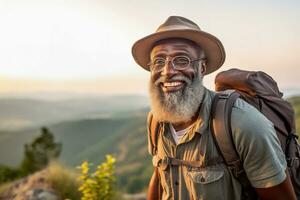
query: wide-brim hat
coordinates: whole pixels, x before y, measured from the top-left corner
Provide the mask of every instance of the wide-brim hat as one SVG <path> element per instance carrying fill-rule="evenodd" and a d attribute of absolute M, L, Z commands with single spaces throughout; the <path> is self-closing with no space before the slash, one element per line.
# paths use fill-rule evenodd
<path fill-rule="evenodd" d="M 163 24 L 159 26 L 155 33 L 149 35 L 135 42 L 132 48 L 132 54 L 136 62 L 142 67 L 146 70 L 150 71 L 148 64 L 150 63 L 150 53 L 155 44 L 159 41 L 164 39 L 173 38 L 181 38 L 189 40 L 195 43 L 201 47 L 204 51 L 207 59 L 207 64 L 206 75 L 220 68 L 223 64 L 225 60 L 225 52 L 224 48 L 222 44 L 218 38 L 208 33 L 201 30 L 198 25 L 191 21 L 183 17 L 177 16 L 170 16 Z"/>

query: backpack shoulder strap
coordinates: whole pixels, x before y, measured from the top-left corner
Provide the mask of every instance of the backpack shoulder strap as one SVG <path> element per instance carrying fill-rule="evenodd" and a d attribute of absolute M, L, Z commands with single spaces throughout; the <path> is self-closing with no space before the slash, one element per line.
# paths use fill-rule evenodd
<path fill-rule="evenodd" d="M 233 141 L 231 129 L 231 117 L 232 107 L 239 96 L 239 94 L 235 92 L 231 91 L 227 91 L 222 93 L 217 93 L 213 100 L 211 110 L 212 118 L 211 126 L 212 124 L 212 133 L 215 143 L 225 162 L 229 167 L 233 167 L 235 177 L 239 172 L 242 168 L 241 161 L 237 152 Z"/>
<path fill-rule="evenodd" d="M 245 188 L 249 187 L 250 183 L 243 168 L 242 162 L 237 152 L 235 145 L 233 141 L 231 126 L 231 116 L 232 108 L 236 100 L 240 97 L 239 93 L 232 90 L 228 90 L 221 93 L 217 93 L 214 98 L 212 103 L 211 112 L 212 117 L 211 120 L 211 130 L 214 141 L 217 148 L 219 152 L 223 158 L 226 164 L 232 172 L 233 174 L 239 181 L 243 186 Z"/>
<path fill-rule="evenodd" d="M 147 122 L 147 130 L 149 139 L 148 142 L 152 144 L 150 144 L 151 148 L 150 150 L 152 155 L 155 156 L 157 153 L 157 147 L 159 128 L 160 124 L 159 123 L 154 117 L 151 111 L 148 113 Z M 160 178 L 158 170 L 158 167 L 154 167 L 154 171 L 150 181 L 149 183 L 148 190 L 147 199 L 150 200 L 158 200 L 162 199 L 162 191 L 163 191 L 162 187 L 160 183 Z"/>
<path fill-rule="evenodd" d="M 157 151 L 158 131 L 159 133 L 159 123 L 154 117 L 151 111 L 148 114 L 147 121 L 147 125 L 148 137 L 150 138 L 149 141 L 151 144 L 151 153 L 152 155 L 156 155 Z"/>

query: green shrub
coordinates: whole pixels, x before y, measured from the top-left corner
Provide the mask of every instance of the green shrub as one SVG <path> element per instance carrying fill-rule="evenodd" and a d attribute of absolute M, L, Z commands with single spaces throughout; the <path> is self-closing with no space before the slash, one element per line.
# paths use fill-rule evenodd
<path fill-rule="evenodd" d="M 90 165 L 87 161 L 83 162 L 79 168 L 81 169 L 81 175 L 79 178 L 80 182 L 81 180 L 81 186 L 80 184 L 79 190 L 82 194 L 82 200 L 110 200 L 114 198 L 115 194 L 114 188 L 115 178 L 114 176 L 115 166 L 116 159 L 112 156 L 107 154 L 106 158 L 106 162 L 104 162 L 98 166 L 95 172 L 90 172 Z"/>

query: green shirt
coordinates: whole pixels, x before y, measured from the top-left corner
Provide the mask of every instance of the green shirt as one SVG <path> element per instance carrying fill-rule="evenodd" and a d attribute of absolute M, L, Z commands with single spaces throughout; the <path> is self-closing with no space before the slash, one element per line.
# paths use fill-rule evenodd
<path fill-rule="evenodd" d="M 181 138 L 177 146 L 174 140 L 169 126 L 166 122 L 160 129 L 157 146 L 157 155 L 153 157 L 153 162 L 155 166 L 157 159 L 162 159 L 169 157 L 189 161 L 200 161 L 207 167 L 189 167 L 181 165 L 177 166 L 159 167 L 159 173 L 161 182 L 163 189 L 163 200 L 172 199 L 186 200 L 190 199 L 227 200 L 237 200 L 241 199 L 241 184 L 236 180 L 231 172 L 224 163 L 220 162 L 214 165 L 208 165 L 209 161 L 219 160 L 220 156 L 217 150 L 212 137 L 209 124 L 211 103 L 215 92 L 206 90 L 199 113 L 199 117 L 195 123 L 195 128 L 193 128 Z M 282 151 L 272 123 L 252 106 L 239 98 L 233 107 L 231 124 L 232 128 L 234 142 L 239 155 L 243 163 L 244 168 L 251 183 L 254 187 L 261 188 L 271 187 L 284 181 L 286 177 L 285 173 L 286 165 L 285 157 Z M 148 141 L 150 153 L 152 148 L 150 140 Z"/>

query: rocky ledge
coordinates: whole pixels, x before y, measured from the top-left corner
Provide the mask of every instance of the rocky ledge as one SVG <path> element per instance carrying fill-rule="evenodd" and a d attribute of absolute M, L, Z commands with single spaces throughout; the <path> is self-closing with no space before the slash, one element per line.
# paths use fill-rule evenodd
<path fill-rule="evenodd" d="M 14 182 L 5 191 L 0 194 L 0 200 L 61 200 L 61 199 L 57 193 L 53 190 L 46 177 L 47 173 L 47 170 L 43 170 L 35 173 L 29 176 Z"/>

